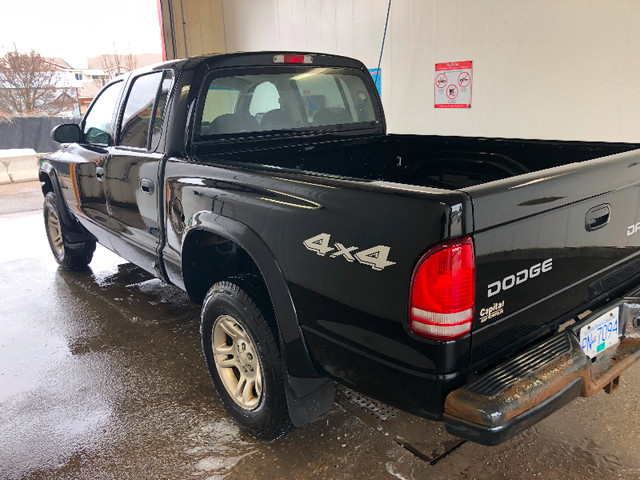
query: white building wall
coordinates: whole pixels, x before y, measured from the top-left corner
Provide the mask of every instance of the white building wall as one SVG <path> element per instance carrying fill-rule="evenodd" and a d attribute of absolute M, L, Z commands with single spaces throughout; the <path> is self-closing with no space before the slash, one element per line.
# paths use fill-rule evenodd
<path fill-rule="evenodd" d="M 382 66 L 382 90 L 389 131 L 403 133 L 640 142 L 640 127 L 636 113 L 640 107 L 640 2 L 636 0 L 403 0 L 393 0 Z M 388 0 L 224 0 L 222 5 L 227 52 L 270 49 L 318 51 L 353 56 L 360 59 L 371 69 L 377 66 Z M 434 109 L 434 63 L 473 60 L 473 96 L 471 109 Z"/>

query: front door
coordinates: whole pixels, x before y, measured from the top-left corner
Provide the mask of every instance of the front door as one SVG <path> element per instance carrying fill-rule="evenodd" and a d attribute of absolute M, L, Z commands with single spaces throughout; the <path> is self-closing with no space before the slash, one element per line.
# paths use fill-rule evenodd
<path fill-rule="evenodd" d="M 61 174 L 60 183 L 64 197 L 70 209 L 76 212 L 81 223 L 105 246 L 111 246 L 109 233 L 110 215 L 106 202 L 105 187 L 105 170 L 111 149 L 114 142 L 116 110 L 124 82 L 118 81 L 106 87 L 93 102 L 81 124 L 82 134 L 81 142 L 68 145 L 57 161 L 57 171 Z"/>

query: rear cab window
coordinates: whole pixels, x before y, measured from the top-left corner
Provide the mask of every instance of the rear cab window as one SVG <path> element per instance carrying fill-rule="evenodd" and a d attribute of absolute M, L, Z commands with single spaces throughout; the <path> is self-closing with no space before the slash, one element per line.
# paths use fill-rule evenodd
<path fill-rule="evenodd" d="M 213 141 L 239 135 L 246 136 L 285 135 L 311 131 L 342 130 L 346 131 L 368 128 L 378 123 L 372 98 L 364 76 L 359 70 L 339 67 L 279 67 L 236 70 L 237 73 L 223 73 L 215 72 L 205 80 L 201 93 L 194 126 L 194 142 Z"/>

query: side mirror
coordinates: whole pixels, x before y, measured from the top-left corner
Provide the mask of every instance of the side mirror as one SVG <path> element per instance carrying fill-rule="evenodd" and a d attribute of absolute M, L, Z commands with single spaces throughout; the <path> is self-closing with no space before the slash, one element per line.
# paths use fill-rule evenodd
<path fill-rule="evenodd" d="M 76 124 L 64 124 L 56 126 L 52 130 L 50 136 L 52 140 L 61 143 L 69 143 L 80 142 L 82 135 L 79 126 Z"/>

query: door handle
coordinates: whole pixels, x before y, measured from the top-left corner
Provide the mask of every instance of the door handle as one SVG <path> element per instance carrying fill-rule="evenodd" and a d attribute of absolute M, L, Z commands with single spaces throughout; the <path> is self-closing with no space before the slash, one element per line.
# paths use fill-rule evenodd
<path fill-rule="evenodd" d="M 603 227 L 609 223 L 611 212 L 611 208 L 610 204 L 602 204 L 588 210 L 585 217 L 585 227 L 587 231 L 594 231 Z"/>
<path fill-rule="evenodd" d="M 140 184 L 142 192 L 150 195 L 153 194 L 154 188 L 154 184 L 152 180 L 148 178 L 144 177 L 140 179 Z"/>
<path fill-rule="evenodd" d="M 102 167 L 96 167 L 96 177 L 98 181 L 103 182 L 104 180 L 104 168 Z"/>

